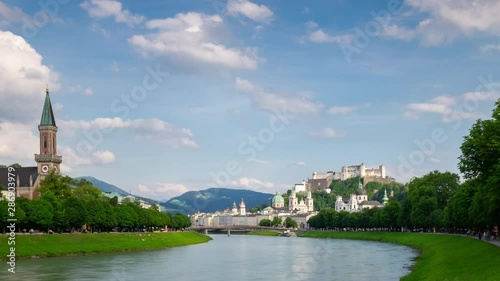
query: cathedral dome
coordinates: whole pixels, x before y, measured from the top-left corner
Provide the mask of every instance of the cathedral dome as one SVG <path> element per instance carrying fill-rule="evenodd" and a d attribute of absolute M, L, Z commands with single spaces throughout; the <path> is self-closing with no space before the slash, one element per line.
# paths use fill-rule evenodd
<path fill-rule="evenodd" d="M 278 193 L 280 192 L 276 192 L 276 194 L 277 195 L 273 196 L 272 201 L 272 203 L 284 203 L 284 198 Z"/>
<path fill-rule="evenodd" d="M 359 189 L 359 187 L 356 192 L 356 195 L 367 195 L 367 191 L 363 188 Z"/>

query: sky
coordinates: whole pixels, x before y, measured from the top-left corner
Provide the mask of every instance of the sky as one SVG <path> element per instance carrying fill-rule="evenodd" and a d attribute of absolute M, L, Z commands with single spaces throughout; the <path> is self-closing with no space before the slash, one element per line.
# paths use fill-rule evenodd
<path fill-rule="evenodd" d="M 92 176 L 142 196 L 164 201 L 187 191 L 216 187 L 240 188 L 272 193 L 282 192 L 311 177 L 313 172 L 340 171 L 342 166 L 364 164 L 368 167 L 386 166 L 388 175 L 403 183 L 434 170 L 456 172 L 461 143 L 475 120 L 488 118 L 500 93 L 500 0 L 459 1 L 447 0 L 370 1 L 350 0 L 323 1 L 287 0 L 161 0 L 130 1 L 106 0 L 51 0 L 25 1 L 0 1 L 0 163 L 34 166 L 34 154 L 39 152 L 38 128 L 47 83 L 58 127 L 58 154 L 63 155 L 62 172 L 72 177 Z"/>

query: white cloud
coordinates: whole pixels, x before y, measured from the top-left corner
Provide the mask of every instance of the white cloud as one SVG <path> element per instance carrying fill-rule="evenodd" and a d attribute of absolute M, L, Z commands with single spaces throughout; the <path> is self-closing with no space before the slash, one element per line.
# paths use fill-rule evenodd
<path fill-rule="evenodd" d="M 187 186 L 177 183 L 167 183 L 157 182 L 152 184 L 139 184 L 137 187 L 138 191 L 138 195 L 143 197 L 152 198 L 156 200 L 163 200 L 172 198 L 180 195 L 190 190 Z"/>
<path fill-rule="evenodd" d="M 144 21 L 144 17 L 140 15 L 134 15 L 129 11 L 122 8 L 122 3 L 116 0 L 85 0 L 80 6 L 87 11 L 90 17 L 100 19 L 111 17 L 118 23 L 124 23 L 130 26 L 139 24 Z"/>
<path fill-rule="evenodd" d="M 273 13 L 267 6 L 263 5 L 259 5 L 247 0 L 228 0 L 227 7 L 227 11 L 229 15 L 237 16 L 242 15 L 254 21 L 262 23 L 269 23 L 273 17 Z"/>
<path fill-rule="evenodd" d="M 71 170 L 77 167 L 84 166 L 105 165 L 114 163 L 116 159 L 114 153 L 108 150 L 99 150 L 95 147 L 88 148 L 89 152 L 82 155 L 69 146 L 62 145 L 58 147 L 58 154 L 63 155 L 63 161 L 66 166 L 71 168 Z"/>
<path fill-rule="evenodd" d="M 46 83 L 49 83 L 50 89 L 56 91 L 60 88 L 59 83 L 59 74 L 53 71 L 48 67 L 42 64 L 42 56 L 34 49 L 21 37 L 10 32 L 0 31 L 0 53 L 3 57 L 0 61 L 0 121 L 9 121 L 26 123 L 38 120 L 40 112 L 40 108 L 43 104 L 45 93 Z"/>
<path fill-rule="evenodd" d="M 488 44 L 486 45 L 480 46 L 480 51 L 483 53 L 493 53 L 500 52 L 500 44 Z"/>
<path fill-rule="evenodd" d="M 298 162 L 289 163 L 285 166 L 288 168 L 293 167 L 302 167 L 306 165 L 307 164 L 303 161 L 296 161 Z"/>
<path fill-rule="evenodd" d="M 84 92 L 86 95 L 92 96 L 94 93 L 94 91 L 90 88 L 86 88 Z"/>
<path fill-rule="evenodd" d="M 444 95 L 433 98 L 426 102 L 422 103 L 411 103 L 405 106 L 408 111 L 404 111 L 404 116 L 408 119 L 417 120 L 422 113 L 430 113 L 442 115 L 442 122 L 450 122 L 456 119 L 456 117 L 467 120 L 473 120 L 484 117 L 480 112 L 477 112 L 478 103 L 481 101 L 495 101 L 500 98 L 500 94 L 496 92 L 468 92 L 461 95 L 453 96 Z"/>
<path fill-rule="evenodd" d="M 281 184 L 275 184 L 270 182 L 266 182 L 255 178 L 243 177 L 236 180 L 232 181 L 228 184 L 229 187 L 236 188 L 246 189 L 263 192 L 269 193 L 273 193 L 278 190 L 281 190 L 288 189 L 289 185 Z"/>
<path fill-rule="evenodd" d="M 170 146 L 175 148 L 180 147 L 190 147 L 195 148 L 199 146 L 193 139 L 193 134 L 189 129 L 183 128 L 179 128 L 167 122 L 155 118 L 151 119 L 130 119 L 124 120 L 115 116 L 115 118 L 99 118 L 89 121 L 60 120 L 59 125 L 64 133 L 70 136 L 81 130 L 89 131 L 94 130 L 106 133 L 117 129 L 126 129 L 131 132 L 135 141 L 151 141 Z"/>
<path fill-rule="evenodd" d="M 193 70 L 203 70 L 212 72 L 218 69 L 256 69 L 259 61 L 256 48 L 233 48 L 225 46 L 221 42 L 218 30 L 223 26 L 223 19 L 217 15 L 208 15 L 192 12 L 190 13 L 181 13 L 172 18 L 149 20 L 146 24 L 146 28 L 156 30 L 156 32 L 143 35 L 134 35 L 128 40 L 136 49 L 140 53 L 145 56 L 158 56 L 164 58 L 170 63 L 182 69 Z"/>
<path fill-rule="evenodd" d="M 115 72 L 120 72 L 120 70 L 121 70 L 118 62 L 114 61 L 112 61 L 111 68 L 112 71 Z"/>
<path fill-rule="evenodd" d="M 272 164 L 268 161 L 254 158 L 252 158 L 247 161 L 252 162 L 264 165 L 266 166 L 270 166 Z"/>
<path fill-rule="evenodd" d="M 91 96 L 95 93 L 94 92 L 91 88 L 85 88 L 80 85 L 81 84 L 76 84 L 78 85 L 72 86 L 70 88 L 70 92 L 73 93 L 79 93 L 84 94 L 90 96 Z"/>
<path fill-rule="evenodd" d="M 442 161 L 439 159 L 434 157 L 430 157 L 429 160 L 434 163 L 439 163 Z"/>
<path fill-rule="evenodd" d="M 310 98 L 306 96 L 301 96 L 279 93 L 259 88 L 247 80 L 241 79 L 238 77 L 235 81 L 235 86 L 238 91 L 246 95 L 252 102 L 255 107 L 262 110 L 273 113 L 284 112 L 294 115 L 295 114 L 305 114 L 318 113 L 323 109 L 324 105 L 320 103 L 316 103 L 310 100 Z"/>
<path fill-rule="evenodd" d="M 343 114 L 347 114 L 359 108 L 356 106 L 342 106 L 340 107 L 334 106 L 330 108 L 329 108 L 327 112 L 329 114 L 334 115 Z"/>
<path fill-rule="evenodd" d="M 321 29 L 319 29 L 309 34 L 309 40 L 316 43 L 339 43 L 337 44 L 346 43 L 351 43 L 354 38 L 354 35 L 350 34 L 336 35 L 330 35 L 326 33 Z"/>
<path fill-rule="evenodd" d="M 440 1 L 430 0 L 409 0 L 404 3 L 415 11 L 423 13 L 426 16 L 412 28 L 389 24 L 384 26 L 382 36 L 403 40 L 409 40 L 414 38 L 418 38 L 423 46 L 437 46 L 450 43 L 460 36 L 465 36 L 469 37 L 479 34 L 483 34 L 496 36 L 500 35 L 500 7 L 500 2 L 496 0 L 463 1 L 445 0 Z"/>
<path fill-rule="evenodd" d="M 29 18 L 27 14 L 23 12 L 20 8 L 16 7 L 12 7 L 8 6 L 5 2 L 0 1 L 0 17 L 4 19 L 6 24 L 10 22 L 22 22 L 23 20 L 24 19 Z"/>
<path fill-rule="evenodd" d="M 337 138 L 342 137 L 345 135 L 342 133 L 340 133 L 335 130 L 331 128 L 323 128 L 323 129 L 316 131 L 311 132 L 310 135 L 313 136 L 323 138 Z"/>
<path fill-rule="evenodd" d="M 37 125 L 33 124 L 26 124 L 10 122 L 0 122 L 0 164 L 10 164 L 15 162 L 30 163 L 27 165 L 33 165 L 34 161 L 34 153 L 37 153 L 39 149 L 39 140 L 37 136 L 33 135 L 32 130 Z"/>

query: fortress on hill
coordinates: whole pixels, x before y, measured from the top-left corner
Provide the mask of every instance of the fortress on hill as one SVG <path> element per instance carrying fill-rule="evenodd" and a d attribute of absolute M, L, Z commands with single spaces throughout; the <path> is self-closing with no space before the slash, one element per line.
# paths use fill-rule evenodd
<path fill-rule="evenodd" d="M 363 162 L 359 165 L 343 166 L 340 171 L 329 171 L 325 173 L 321 173 L 313 172 L 312 178 L 299 184 L 295 184 L 294 188 L 296 192 L 304 192 L 309 189 L 313 191 L 320 190 L 324 190 L 328 192 L 331 184 L 334 180 L 341 180 L 343 181 L 352 178 L 361 177 L 363 186 L 370 182 L 388 183 L 396 181 L 395 179 L 386 175 L 386 169 L 384 165 L 381 165 L 377 168 L 367 168 Z"/>

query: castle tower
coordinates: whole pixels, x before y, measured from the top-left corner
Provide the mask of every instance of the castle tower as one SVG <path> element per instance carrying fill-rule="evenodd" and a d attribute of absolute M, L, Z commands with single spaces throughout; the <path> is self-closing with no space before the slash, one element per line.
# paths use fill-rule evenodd
<path fill-rule="evenodd" d="M 243 197 L 239 206 L 239 211 L 240 211 L 239 215 L 244 216 L 246 215 L 246 208 L 244 200 L 243 202 Z"/>
<path fill-rule="evenodd" d="M 51 170 L 55 170 L 58 174 L 60 170 L 60 165 L 62 162 L 62 156 L 57 155 L 57 132 L 58 128 L 56 124 L 51 104 L 48 86 L 47 85 L 45 100 L 40 123 L 38 127 L 40 136 L 40 154 L 35 154 L 35 161 L 37 162 L 38 172 L 42 180 Z"/>
<path fill-rule="evenodd" d="M 306 197 L 305 201 L 307 208 L 307 212 L 312 212 L 314 211 L 313 202 L 312 194 L 310 188 L 307 193 L 307 197 Z"/>

